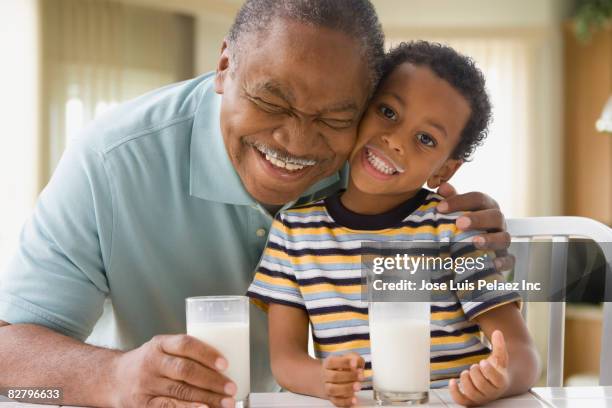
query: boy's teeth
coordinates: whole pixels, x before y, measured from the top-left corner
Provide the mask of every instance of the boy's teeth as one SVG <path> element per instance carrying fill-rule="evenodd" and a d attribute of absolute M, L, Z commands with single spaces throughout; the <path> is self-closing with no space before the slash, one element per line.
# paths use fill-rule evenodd
<path fill-rule="evenodd" d="M 389 174 L 390 175 L 395 173 L 395 170 L 387 165 L 384 161 L 380 159 L 370 150 L 368 150 L 367 155 L 368 162 L 375 168 L 379 171 L 385 174 Z"/>

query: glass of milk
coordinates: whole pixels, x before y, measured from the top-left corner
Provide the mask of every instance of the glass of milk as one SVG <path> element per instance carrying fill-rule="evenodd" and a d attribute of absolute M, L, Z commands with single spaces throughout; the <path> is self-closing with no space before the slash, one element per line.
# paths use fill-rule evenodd
<path fill-rule="evenodd" d="M 237 385 L 236 402 L 236 408 L 248 408 L 250 388 L 250 355 L 249 332 L 249 299 L 244 296 L 204 296 L 186 298 L 186 312 L 187 334 L 204 342 L 218 350 L 228 362 L 228 368 L 223 374 L 233 381 Z"/>
<path fill-rule="evenodd" d="M 430 382 L 430 302 L 369 302 L 369 324 L 371 347 L 371 361 L 373 373 L 373 381 L 374 397 L 378 405 L 410 405 L 426 403 L 428 399 L 428 393 Z"/>

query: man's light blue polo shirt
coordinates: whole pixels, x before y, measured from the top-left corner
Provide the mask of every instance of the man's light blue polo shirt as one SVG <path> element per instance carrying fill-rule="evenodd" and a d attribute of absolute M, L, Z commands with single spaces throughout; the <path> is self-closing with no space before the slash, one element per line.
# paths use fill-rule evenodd
<path fill-rule="evenodd" d="M 94 123 L 67 149 L 50 182 L 39 198 L 33 215 L 23 229 L 19 248 L 0 284 L 0 319 L 12 323 L 36 323 L 82 340 L 88 337 L 101 316 L 107 298 L 112 304 L 116 339 L 110 346 L 126 349 L 138 347 L 155 335 L 185 332 L 185 297 L 208 295 L 245 295 L 264 247 L 272 218 L 245 190 L 228 157 L 220 131 L 219 112 L 221 97 L 214 92 L 212 74 L 166 87 L 125 103 Z M 260 392 L 274 385 L 269 367 L 265 315 L 253 307 L 251 318 L 252 389 Z M 308 201 L 340 187 L 340 177 L 336 174 L 312 187 L 300 201 Z"/>

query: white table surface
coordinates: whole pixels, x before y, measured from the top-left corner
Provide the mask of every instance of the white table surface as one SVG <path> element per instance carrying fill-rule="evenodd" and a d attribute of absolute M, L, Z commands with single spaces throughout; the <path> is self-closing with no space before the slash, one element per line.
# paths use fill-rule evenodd
<path fill-rule="evenodd" d="M 532 389 L 529 393 L 499 400 L 487 405 L 488 407 L 503 408 L 517 407 L 524 408 L 548 408 L 552 407 L 565 408 L 612 408 L 612 387 L 574 387 L 554 388 L 538 387 Z M 330 408 L 334 405 L 325 400 L 289 393 L 256 393 L 251 395 L 251 408 Z M 429 403 L 420 407 L 449 407 L 456 408 L 460 406 L 454 404 L 447 389 L 431 390 Z M 373 400 L 371 391 L 363 391 L 358 394 L 358 404 L 355 408 L 371 408 L 376 407 Z M 0 408 L 25 408 L 56 407 L 58 406 L 30 404 L 11 402 L 4 402 L 0 396 Z"/>

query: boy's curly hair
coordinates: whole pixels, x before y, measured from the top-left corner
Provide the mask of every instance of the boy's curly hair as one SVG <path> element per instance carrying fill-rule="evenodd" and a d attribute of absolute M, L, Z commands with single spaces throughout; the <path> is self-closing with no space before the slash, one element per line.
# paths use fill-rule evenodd
<path fill-rule="evenodd" d="M 488 126 L 491 120 L 491 104 L 485 88 L 485 81 L 484 76 L 472 59 L 459 53 L 452 48 L 441 44 L 425 41 L 414 41 L 410 42 L 403 42 L 389 51 L 386 56 L 383 67 L 383 81 L 395 68 L 403 63 L 410 63 L 415 65 L 427 67 L 433 71 L 437 76 L 446 81 L 462 95 L 466 98 L 471 109 L 471 114 L 463 130 L 458 144 L 452 154 L 453 158 L 468 161 L 472 155 L 476 147 L 482 144 L 488 133 Z"/>

